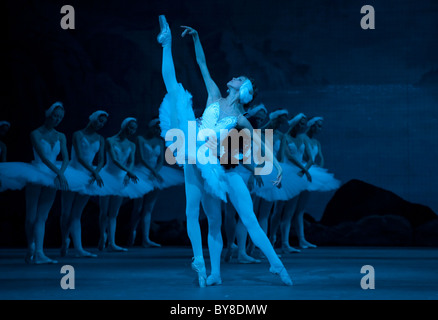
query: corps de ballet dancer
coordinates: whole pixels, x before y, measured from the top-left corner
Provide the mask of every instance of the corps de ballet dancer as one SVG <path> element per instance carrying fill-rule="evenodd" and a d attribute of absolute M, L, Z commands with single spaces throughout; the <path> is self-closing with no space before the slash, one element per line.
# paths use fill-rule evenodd
<path fill-rule="evenodd" d="M 104 145 L 104 137 L 97 133 L 106 124 L 109 114 L 105 111 L 99 110 L 92 113 L 89 117 L 89 121 L 86 127 L 73 133 L 70 166 L 82 172 L 88 176 L 88 181 L 84 186 L 82 192 L 62 191 L 61 196 L 61 238 L 62 242 L 61 247 L 61 257 L 66 256 L 70 241 L 70 236 L 72 238 L 77 257 L 97 257 L 97 255 L 83 249 L 81 235 L 81 218 L 83 211 L 91 196 L 98 196 L 102 193 L 101 189 L 104 183 L 99 173 L 105 164 Z M 97 166 L 92 165 L 95 158 L 97 158 Z"/>
<path fill-rule="evenodd" d="M 295 168 L 295 173 L 294 177 L 300 181 L 304 187 L 296 196 L 286 201 L 277 201 L 271 221 L 271 242 L 275 242 L 278 228 L 280 225 L 281 241 L 281 248 L 284 253 L 290 253 L 299 252 L 301 251 L 290 246 L 289 238 L 292 218 L 294 220 L 294 227 L 298 230 L 302 230 L 303 226 L 299 225 L 303 223 L 295 213 L 298 206 L 301 195 L 307 191 L 309 185 L 312 181 L 312 177 L 308 170 L 312 166 L 312 162 L 302 163 L 302 157 L 296 157 L 296 148 L 308 151 L 305 147 L 306 146 L 299 134 L 306 131 L 306 127 L 307 119 L 305 115 L 300 113 L 288 122 L 289 128 L 283 137 L 281 142 L 280 155 L 284 162 L 289 164 Z"/>
<path fill-rule="evenodd" d="M 57 263 L 57 261 L 46 256 L 43 249 L 46 221 L 56 196 L 57 190 L 65 191 L 69 190 L 76 191 L 81 191 L 85 180 L 84 175 L 72 168 L 68 167 L 69 159 L 65 135 L 55 129 L 60 123 L 64 116 L 64 105 L 60 102 L 55 102 L 50 108 L 46 110 L 44 124 L 31 132 L 30 136 L 34 155 L 33 163 L 14 162 L 0 163 L 0 179 L 2 183 L 0 191 L 7 189 L 16 190 L 25 188 L 26 207 L 25 228 L 28 250 L 24 260 L 28 263 L 39 264 Z M 61 154 L 62 162 L 56 161 L 59 154 Z"/>
<path fill-rule="evenodd" d="M 6 162 L 7 160 L 7 148 L 6 144 L 2 141 L 0 139 L 0 162 Z M 2 120 L 4 121 L 0 121 L 0 137 L 4 137 L 7 133 L 9 130 L 11 125 L 10 122 L 6 121 Z M 0 182 L 1 184 L 1 180 Z"/>
<path fill-rule="evenodd" d="M 283 282 L 288 285 L 293 284 L 283 264 L 275 252 L 266 235 L 261 228 L 253 211 L 251 196 L 242 178 L 238 173 L 224 170 L 220 164 L 216 163 L 200 164 L 198 160 L 195 164 L 184 164 L 186 198 L 187 232 L 192 245 L 194 255 L 192 267 L 197 273 L 200 287 L 221 284 L 220 267 L 222 245 L 220 200 L 226 201 L 227 194 L 237 211 L 251 238 L 267 257 L 271 265 L 270 270 L 273 274 L 278 274 Z M 196 147 L 205 148 L 214 154 L 218 139 L 216 135 L 222 129 L 247 128 L 252 132 L 252 127 L 244 115 L 244 105 L 252 101 L 254 93 L 254 84 L 245 76 L 234 78 L 226 84 L 229 90 L 227 96 L 223 98 L 218 87 L 211 78 L 197 31 L 184 25 L 183 37 L 187 34 L 191 35 L 194 41 L 196 59 L 200 68 L 208 92 L 207 105 L 201 119 L 197 120 L 198 130 L 210 129 L 215 133 L 206 137 L 202 145 Z M 196 121 L 192 107 L 191 95 L 176 80 L 171 49 L 171 36 L 170 29 L 164 16 L 160 16 L 160 23 L 161 31 L 158 37 L 158 42 L 163 46 L 163 54 L 162 73 L 167 92 L 160 107 L 160 121 L 163 137 L 171 129 L 178 128 L 183 132 L 188 132 L 189 121 Z M 199 221 L 199 208 L 201 201 L 208 220 L 208 247 L 210 254 L 211 274 L 207 277 L 203 254 L 202 243 Z M 282 175 L 282 170 L 275 157 L 271 157 L 278 174 L 273 182 L 276 186 L 280 184 Z M 253 139 L 256 144 L 263 148 L 260 136 L 253 134 Z M 266 152 L 272 156 L 272 151 L 266 146 Z"/>
<path fill-rule="evenodd" d="M 149 234 L 150 234 L 151 216 L 160 191 L 170 187 L 180 185 L 184 183 L 184 178 L 182 170 L 169 167 L 164 165 L 165 161 L 164 157 L 165 147 L 164 141 L 161 136 L 161 132 L 158 118 L 154 118 L 148 124 L 148 131 L 146 137 L 138 135 L 136 142 L 137 146 L 137 151 L 136 164 L 134 168 L 134 173 L 141 179 L 145 181 L 149 181 L 153 183 L 154 189 L 143 196 L 144 197 L 134 199 L 133 204 L 133 208 L 131 213 L 130 230 L 128 244 L 130 246 L 134 245 L 139 224 L 141 222 L 142 235 L 142 239 L 141 243 L 142 247 L 160 247 L 161 245 L 151 240 Z"/>
<path fill-rule="evenodd" d="M 272 193 L 278 195 L 283 194 L 283 198 L 286 196 L 284 187 L 289 185 L 285 183 L 286 179 L 290 179 L 290 178 L 285 171 L 283 181 L 283 188 L 280 190 L 273 188 L 271 188 L 269 184 L 266 186 L 270 188 L 270 192 L 266 192 L 266 188 L 261 189 L 256 187 L 253 191 L 254 203 L 254 207 L 260 224 L 265 233 L 268 234 L 269 218 L 274 207 L 275 202 L 272 197 Z M 266 115 L 269 119 L 260 129 L 264 130 L 269 129 L 273 130 L 273 146 L 274 154 L 281 162 L 281 160 L 278 156 L 278 152 L 280 148 L 281 141 L 283 134 L 280 129 L 283 124 L 287 122 L 288 110 L 280 108 Z M 255 251 L 253 243 L 250 243 L 249 248 L 249 253 L 258 257 L 263 257 L 259 250 Z M 283 164 L 283 170 L 288 170 Z M 267 180 L 269 179 L 263 178 Z"/>
<path fill-rule="evenodd" d="M 227 241 L 227 250 L 224 257 L 224 262 L 230 262 L 234 252 L 237 248 L 237 262 L 243 264 L 261 263 L 261 260 L 252 257 L 247 254 L 247 239 L 248 233 L 242 221 L 239 217 L 236 210 L 230 201 L 223 203 L 225 216 L 224 218 L 225 230 Z M 241 176 L 249 191 L 253 190 L 255 184 L 262 185 L 264 180 L 258 175 L 254 174 L 254 164 L 247 164 L 241 161 L 244 157 L 242 146 L 239 146 L 239 151 L 236 156 L 239 160 L 239 165 L 230 165 L 232 154 L 228 153 L 229 158 L 225 167 L 229 167 L 229 170 L 233 170 Z M 237 241 L 237 246 L 235 245 L 234 241 Z"/>
<path fill-rule="evenodd" d="M 302 153 L 300 149 L 298 157 L 308 166 L 310 162 L 311 164 L 309 171 L 312 177 L 312 183 L 310 183 L 308 189 L 300 194 L 299 199 L 294 216 L 294 223 L 298 237 L 300 247 L 304 249 L 309 248 L 314 248 L 317 246 L 309 242 L 305 239 L 303 216 L 304 216 L 304 211 L 309 199 L 310 192 L 327 192 L 336 190 L 341 186 L 341 181 L 335 178 L 333 174 L 329 172 L 324 166 L 324 159 L 320 142 L 314 137 L 321 132 L 324 118 L 320 117 L 313 117 L 307 121 L 305 132 L 300 134 L 299 135 L 307 146 L 308 152 Z"/>
<path fill-rule="evenodd" d="M 135 134 L 137 130 L 137 120 L 131 116 L 123 120 L 120 131 L 115 135 L 106 139 L 105 144 L 106 157 L 107 161 L 104 167 L 100 172 L 100 175 L 105 184 L 103 188 L 104 192 L 99 198 L 99 203 L 100 209 L 99 220 L 100 236 L 98 245 L 98 249 L 101 251 L 107 246 L 108 251 L 121 252 L 127 251 L 127 249 L 116 245 L 115 240 L 117 221 L 117 217 L 124 198 L 134 199 L 143 197 L 147 193 L 153 190 L 153 184 L 147 181 L 139 180 L 133 169 L 135 162 L 135 156 L 136 148 L 135 143 L 131 142 L 128 138 Z"/>

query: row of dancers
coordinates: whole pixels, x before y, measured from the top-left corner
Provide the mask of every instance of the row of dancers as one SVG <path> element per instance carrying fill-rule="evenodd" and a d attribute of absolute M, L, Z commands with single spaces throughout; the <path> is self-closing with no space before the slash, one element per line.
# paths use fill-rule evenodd
<path fill-rule="evenodd" d="M 287 110 L 279 109 L 270 113 L 263 105 L 251 106 L 257 92 L 254 81 L 246 76 L 234 77 L 227 85 L 227 96 L 223 97 L 208 70 L 204 53 L 197 31 L 184 25 L 182 36 L 191 35 L 194 42 L 196 58 L 208 93 L 207 106 L 198 120 L 193 113 L 191 94 L 177 81 L 172 57 L 170 28 L 164 16 L 159 17 L 161 33 L 157 39 L 163 48 L 162 75 L 167 92 L 159 109 L 159 118 L 149 122 L 149 138 L 138 137 L 135 144 L 130 139 L 137 130 L 137 120 L 131 116 L 123 120 L 120 131 L 112 137 L 105 139 L 96 132 L 104 126 L 110 115 L 101 109 L 90 115 L 88 126 L 74 133 L 70 162 L 64 134 L 54 130 L 64 116 L 64 106 L 58 102 L 47 109 L 45 123 L 30 134 L 35 158 L 31 164 L 13 162 L 0 164 L 1 190 L 26 188 L 26 218 L 25 227 L 28 243 L 27 262 L 36 264 L 57 262 L 44 254 L 43 245 L 45 222 L 54 200 L 57 190 L 61 190 L 61 229 L 62 239 L 61 256 L 66 254 L 71 236 L 78 256 L 95 257 L 93 253 L 83 250 L 81 242 L 80 216 L 91 195 L 99 197 L 100 250 L 127 251 L 115 243 L 117 215 L 124 198 L 134 199 L 130 243 L 135 239 L 135 230 L 140 220 L 144 222 L 143 230 L 149 232 L 150 216 L 159 190 L 185 183 L 187 233 L 193 249 L 192 269 L 196 271 L 200 287 L 222 284 L 220 268 L 223 245 L 221 230 L 222 215 L 221 207 L 226 206 L 226 232 L 228 248 L 224 261 L 230 261 L 235 240 L 237 241 L 239 263 L 259 262 L 246 253 L 246 242 L 248 233 L 252 243 L 270 263 L 270 272 L 279 275 L 284 284 L 292 286 L 292 280 L 274 248 L 278 227 L 281 232 L 282 250 L 286 253 L 297 251 L 289 245 L 289 234 L 292 218 L 297 229 L 301 248 L 315 247 L 304 239 L 303 214 L 309 192 L 335 190 L 341 183 L 325 169 L 321 146 L 314 136 L 322 129 L 323 117 L 308 118 L 302 112 L 290 119 Z M 212 129 L 218 137 L 221 129 L 249 129 L 252 134 L 253 145 L 272 157 L 275 170 L 267 175 L 254 175 L 255 165 L 239 164 L 231 167 L 218 164 L 183 164 L 183 172 L 164 164 L 165 144 L 163 138 L 168 130 L 177 128 L 187 133 L 189 121 L 196 121 L 199 129 Z M 208 245 L 211 269 L 210 276 L 206 272 L 199 221 L 199 211 L 201 203 L 208 220 Z M 252 130 L 257 128 L 274 130 L 274 146 L 264 145 L 263 138 Z M 279 129 L 287 120 L 289 129 L 284 134 Z M 208 136 L 205 141 L 198 142 L 197 148 L 209 141 Z M 154 244 L 146 234 L 145 241 Z M 59 153 L 63 161 L 56 161 Z"/>

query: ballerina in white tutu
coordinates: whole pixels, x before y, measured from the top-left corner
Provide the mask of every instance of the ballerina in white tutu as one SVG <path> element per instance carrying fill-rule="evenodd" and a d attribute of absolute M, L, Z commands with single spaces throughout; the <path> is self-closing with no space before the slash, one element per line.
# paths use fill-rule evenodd
<path fill-rule="evenodd" d="M 71 156 L 70 166 L 85 173 L 88 177 L 81 192 L 63 191 L 61 194 L 61 237 L 62 241 L 61 250 L 61 256 L 66 256 L 69 245 L 71 235 L 76 253 L 76 257 L 96 257 L 98 256 L 83 249 L 81 237 L 81 219 L 82 213 L 91 196 L 96 196 L 102 193 L 101 189 L 104 184 L 102 179 L 99 174 L 105 163 L 104 150 L 104 138 L 97 133 L 105 124 L 108 119 L 108 113 L 100 109 L 89 116 L 89 121 L 86 127 L 73 133 Z M 93 166 L 93 160 L 97 157 L 97 166 Z"/>
<path fill-rule="evenodd" d="M 264 183 L 260 186 L 256 186 L 253 190 L 254 206 L 260 225 L 266 234 L 268 234 L 269 218 L 274 207 L 275 202 L 280 199 L 284 200 L 286 197 L 285 181 L 290 178 L 285 172 L 289 170 L 282 163 L 283 173 L 282 188 L 280 189 L 272 187 L 268 182 L 271 177 L 269 176 L 263 176 Z M 280 129 L 283 124 L 287 122 L 288 110 L 281 108 L 279 108 L 268 114 L 269 120 L 260 128 L 264 130 L 269 129 L 273 130 L 273 145 L 274 155 L 279 159 L 278 153 L 283 134 Z M 250 254 L 261 257 L 263 255 L 258 251 L 254 251 L 254 247 L 252 243 L 250 243 L 249 250 Z"/>
<path fill-rule="evenodd" d="M 106 139 L 105 146 L 107 163 L 101 171 L 100 175 L 105 184 L 104 193 L 99 199 L 100 211 L 99 221 L 100 231 L 100 237 L 98 247 L 99 250 L 103 250 L 108 240 L 108 250 L 119 252 L 127 251 L 127 249 L 116 245 L 115 240 L 117 217 L 124 198 L 128 198 L 133 199 L 142 197 L 153 189 L 152 184 L 145 181 L 140 181 L 133 170 L 135 159 L 136 145 L 127 138 L 135 134 L 137 127 L 137 119 L 129 117 L 122 122 L 120 131 L 116 135 Z"/>
<path fill-rule="evenodd" d="M 0 139 L 0 162 L 6 162 L 7 160 L 7 148 L 6 144 L 2 141 Z M 8 121 L 0 121 L 0 137 L 4 137 L 9 130 L 11 125 L 10 124 Z M 1 184 L 1 180 L 0 182 Z"/>
<path fill-rule="evenodd" d="M 284 266 L 272 247 L 266 235 L 261 228 L 253 211 L 251 196 L 241 176 L 232 170 L 227 171 L 218 163 L 201 164 L 198 160 L 195 164 L 184 164 L 185 177 L 187 229 L 194 255 L 192 267 L 197 273 L 200 286 L 221 284 L 220 263 L 222 247 L 220 200 L 227 201 L 226 196 L 230 199 L 247 229 L 251 238 L 267 257 L 271 265 L 270 271 L 275 274 L 279 274 L 283 282 L 288 285 L 293 284 Z M 214 155 L 217 147 L 218 135 L 221 129 L 248 128 L 252 134 L 252 127 L 248 121 L 243 115 L 245 105 L 252 101 L 255 90 L 253 82 L 245 76 L 234 78 L 226 84 L 229 90 L 227 97 L 222 98 L 220 91 L 210 75 L 207 67 L 203 50 L 196 30 L 189 27 L 183 27 L 184 31 L 182 35 L 191 34 L 194 41 L 196 57 L 208 92 L 207 106 L 198 122 L 198 129 L 211 129 L 216 133 L 207 137 L 199 147 L 207 147 Z M 177 128 L 188 134 L 188 127 L 195 118 L 191 102 L 191 96 L 181 85 L 177 83 L 171 50 L 171 36 L 170 29 L 164 17 L 160 15 L 161 31 L 157 40 L 163 45 L 163 56 L 162 73 L 167 93 L 160 107 L 160 120 L 163 137 L 169 129 Z M 199 207 L 201 200 L 208 219 L 209 228 L 208 239 L 211 267 L 211 273 L 207 278 L 202 246 L 202 242 L 199 221 Z M 281 184 L 282 170 L 275 157 L 270 157 L 278 173 L 274 185 Z M 264 148 L 258 134 L 253 134 L 253 140 L 260 148 Z M 272 156 L 272 151 L 266 146 L 266 153 Z"/>
<path fill-rule="evenodd" d="M 42 264 L 45 263 L 57 263 L 57 261 L 50 258 L 44 254 L 43 247 L 46 220 L 54 202 L 57 189 L 62 190 L 68 190 L 69 186 L 66 178 L 64 174 L 69 161 L 65 135 L 55 130 L 62 120 L 64 116 L 64 108 L 61 102 L 56 102 L 45 113 L 46 118 L 44 124 L 40 127 L 32 131 L 30 135 L 35 157 L 33 164 L 35 168 L 40 170 L 41 174 L 30 183 L 26 185 L 25 193 L 26 199 L 26 209 L 25 228 L 28 244 L 28 251 L 25 260 L 28 263 Z M 58 153 L 62 154 L 62 164 L 60 168 L 55 164 Z"/>
<path fill-rule="evenodd" d="M 142 180 L 149 181 L 153 184 L 154 189 L 143 196 L 144 197 L 134 199 L 133 208 L 131 215 L 130 234 L 128 242 L 130 246 L 134 244 L 137 232 L 137 228 L 141 221 L 142 237 L 141 245 L 144 247 L 160 247 L 161 245 L 151 240 L 149 234 L 150 234 L 151 216 L 158 196 L 160 191 L 173 186 L 184 184 L 184 178 L 182 170 L 169 167 L 164 165 L 164 155 L 165 147 L 164 140 L 160 137 L 161 132 L 158 118 L 154 118 L 148 124 L 148 132 L 146 138 L 140 135 L 137 138 L 137 163 L 134 168 L 134 173 Z"/>
<path fill-rule="evenodd" d="M 306 192 L 308 186 L 312 179 L 309 169 L 312 164 L 310 162 L 303 164 L 302 159 L 302 155 L 297 156 L 297 149 L 305 151 L 306 145 L 298 133 L 305 132 L 307 120 L 306 116 L 300 113 L 288 122 L 290 127 L 287 132 L 283 137 L 281 143 L 280 154 L 285 163 L 289 164 L 295 168 L 294 178 L 303 186 L 300 192 L 290 199 L 286 201 L 277 201 L 271 221 L 271 241 L 275 242 L 278 227 L 280 226 L 281 238 L 281 247 L 283 253 L 293 253 L 301 251 L 290 246 L 289 239 L 292 218 L 295 222 L 293 226 L 303 229 L 298 225 L 304 221 L 298 219 L 295 214 L 301 195 Z"/>
<path fill-rule="evenodd" d="M 324 159 L 320 142 L 314 137 L 321 132 L 323 123 L 323 117 L 312 117 L 307 123 L 305 133 L 301 133 L 299 136 L 306 145 L 307 152 L 303 154 L 300 150 L 299 156 L 306 165 L 306 167 L 310 166 L 309 172 L 312 177 L 312 181 L 309 185 L 308 189 L 300 194 L 296 209 L 294 215 L 294 224 L 298 237 L 300 248 L 314 248 L 317 246 L 305 240 L 303 216 L 305 208 L 308 202 L 310 192 L 326 192 L 335 190 L 340 187 L 341 183 L 334 175 L 324 168 Z"/>

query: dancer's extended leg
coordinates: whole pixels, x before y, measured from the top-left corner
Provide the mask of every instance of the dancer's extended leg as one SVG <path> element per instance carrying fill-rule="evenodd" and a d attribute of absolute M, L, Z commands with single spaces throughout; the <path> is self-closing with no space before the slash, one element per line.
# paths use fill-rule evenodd
<path fill-rule="evenodd" d="M 279 274 L 283 282 L 288 285 L 292 285 L 292 282 L 284 266 L 272 246 L 266 234 L 260 226 L 254 213 L 251 196 L 241 176 L 236 173 L 226 173 L 230 199 L 237 211 L 251 238 L 254 243 L 265 255 L 269 261 L 271 266 L 270 271 L 274 273 Z"/>

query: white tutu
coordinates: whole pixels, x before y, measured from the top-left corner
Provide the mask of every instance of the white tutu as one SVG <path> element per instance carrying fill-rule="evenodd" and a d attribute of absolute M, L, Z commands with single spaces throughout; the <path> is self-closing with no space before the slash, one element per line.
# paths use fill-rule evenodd
<path fill-rule="evenodd" d="M 307 191 L 316 191 L 325 192 L 335 190 L 339 188 L 341 184 L 341 181 L 337 180 L 332 173 L 329 173 L 327 169 L 323 168 L 314 165 L 309 169 L 309 173 L 312 178 L 312 182 L 308 184 Z"/>
<path fill-rule="evenodd" d="M 142 179 L 140 176 L 136 184 L 130 179 L 125 186 L 124 181 L 126 174 L 126 172 L 117 167 L 113 164 L 107 164 L 99 173 L 104 183 L 104 187 L 100 189 L 99 196 L 118 196 L 125 197 L 133 199 L 136 198 L 140 198 L 154 189 L 153 183 L 148 180 Z"/>
<path fill-rule="evenodd" d="M 328 170 L 320 167 L 316 165 L 312 165 L 309 170 L 309 174 L 310 174 L 312 178 L 312 182 L 308 185 L 308 191 L 316 191 L 325 192 L 335 190 L 339 188 L 342 182 L 334 178 L 334 174 L 328 172 Z M 312 158 L 314 162 L 318 153 L 318 145 L 310 146 L 310 151 Z M 302 165 L 307 165 L 304 161 Z"/>
<path fill-rule="evenodd" d="M 259 186 L 255 186 L 252 192 L 259 197 L 266 200 L 271 202 L 278 201 L 286 201 L 292 199 L 298 195 L 308 187 L 308 182 L 305 176 L 300 178 L 297 173 L 301 170 L 295 166 L 288 163 L 279 163 L 283 170 L 282 174 L 281 187 L 277 187 L 273 186 L 273 181 L 277 179 L 277 170 L 273 166 L 272 172 L 267 175 L 261 175 L 264 185 L 260 187 Z"/>
<path fill-rule="evenodd" d="M 56 174 L 43 163 L 39 161 L 33 161 L 32 164 L 21 162 L 12 162 L 0 163 L 0 182 L 1 180 L 0 192 L 8 189 L 13 190 L 19 190 L 23 188 L 28 184 L 34 184 L 57 189 L 55 183 Z M 68 166 L 64 173 L 64 175 L 67 181 L 69 190 L 75 192 L 84 192 L 84 185 L 89 181 L 89 177 L 85 173 Z M 59 169 L 61 168 L 62 162 L 57 161 L 53 164 Z"/>
<path fill-rule="evenodd" d="M 177 169 L 166 166 L 162 166 L 158 173 L 163 178 L 163 182 L 159 182 L 151 173 L 146 167 L 140 165 L 134 166 L 134 173 L 141 179 L 145 181 L 150 181 L 154 187 L 161 190 L 167 188 L 174 186 L 180 185 L 184 183 L 184 175 L 182 171 Z"/>
<path fill-rule="evenodd" d="M 225 180 L 223 167 L 219 163 L 219 159 L 215 165 L 210 163 L 200 164 L 197 160 L 197 152 L 199 148 L 205 142 L 196 142 L 196 150 L 190 150 L 188 141 L 189 135 L 189 121 L 196 121 L 192 106 L 192 97 L 190 93 L 184 89 L 182 85 L 178 83 L 178 88 L 175 92 L 167 93 L 160 106 L 159 113 L 161 132 L 162 137 L 165 138 L 167 132 L 171 129 L 179 129 L 184 133 L 185 145 L 185 163 L 192 160 L 196 161 L 196 165 L 204 180 L 202 184 L 205 191 L 217 197 L 226 202 L 227 200 L 226 194 L 227 190 L 227 184 Z M 166 146 L 173 142 L 166 141 Z M 195 140 L 198 132 L 196 131 Z M 198 127 L 199 123 L 195 126 Z"/>

